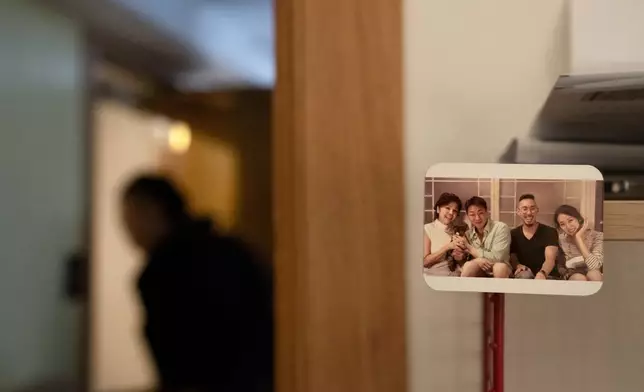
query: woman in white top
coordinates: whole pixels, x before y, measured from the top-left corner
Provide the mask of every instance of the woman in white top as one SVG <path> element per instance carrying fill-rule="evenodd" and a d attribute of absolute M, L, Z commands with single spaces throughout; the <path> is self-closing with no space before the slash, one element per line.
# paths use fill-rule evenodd
<path fill-rule="evenodd" d="M 424 272 L 429 275 L 444 276 L 460 276 L 460 268 L 453 271 L 450 270 L 447 258 L 450 251 L 454 249 L 456 245 L 452 238 L 453 234 L 452 230 L 452 226 L 462 207 L 462 203 L 459 197 L 452 193 L 442 193 L 434 207 L 435 215 L 435 220 L 424 226 Z"/>

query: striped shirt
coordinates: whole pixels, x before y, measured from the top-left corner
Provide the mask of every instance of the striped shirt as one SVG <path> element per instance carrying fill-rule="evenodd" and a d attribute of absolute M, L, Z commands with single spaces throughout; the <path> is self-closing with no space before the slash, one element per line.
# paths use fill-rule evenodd
<path fill-rule="evenodd" d="M 603 234 L 604 233 L 589 229 L 583 237 L 583 241 L 590 253 L 584 260 L 589 270 L 593 270 L 600 269 L 603 265 Z M 583 257 L 575 242 L 575 238 L 560 233 L 559 239 L 561 248 L 567 260 L 577 257 Z"/>

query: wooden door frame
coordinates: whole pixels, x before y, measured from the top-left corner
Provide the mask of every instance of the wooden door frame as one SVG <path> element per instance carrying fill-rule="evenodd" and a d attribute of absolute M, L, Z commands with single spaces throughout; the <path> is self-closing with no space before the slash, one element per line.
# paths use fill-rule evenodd
<path fill-rule="evenodd" d="M 281 392 L 365 391 L 378 392 L 405 391 L 407 382 L 405 325 L 404 196 L 402 75 L 402 0 L 276 0 L 277 77 L 273 108 L 273 205 L 275 238 L 277 390 Z"/>

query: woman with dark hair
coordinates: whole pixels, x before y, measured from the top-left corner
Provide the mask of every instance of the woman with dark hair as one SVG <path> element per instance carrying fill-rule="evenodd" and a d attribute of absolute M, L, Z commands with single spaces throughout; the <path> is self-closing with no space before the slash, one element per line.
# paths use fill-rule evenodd
<path fill-rule="evenodd" d="M 554 218 L 554 222 L 560 233 L 559 237 L 560 245 L 565 257 L 565 262 L 559 263 L 558 268 L 559 272 L 564 279 L 575 281 L 602 281 L 603 277 L 602 273 L 603 261 L 603 233 L 594 230 L 587 220 L 582 217 L 580 213 L 575 207 L 568 205 L 562 205 L 555 210 Z"/>
<path fill-rule="evenodd" d="M 424 258 L 423 263 L 425 273 L 429 275 L 444 276 L 460 276 L 460 268 L 456 268 L 453 272 L 450 268 L 448 258 L 449 253 L 457 247 L 458 242 L 453 240 L 453 225 L 459 214 L 462 207 L 462 203 L 459 197 L 452 193 L 444 193 L 440 195 L 434 207 L 435 219 L 424 226 Z"/>

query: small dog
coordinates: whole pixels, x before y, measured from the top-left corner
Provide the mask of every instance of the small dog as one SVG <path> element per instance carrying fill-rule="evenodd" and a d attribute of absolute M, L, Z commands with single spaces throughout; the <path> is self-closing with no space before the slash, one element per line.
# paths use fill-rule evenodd
<path fill-rule="evenodd" d="M 453 251 L 449 251 L 446 257 L 450 271 L 454 272 L 459 266 L 462 267 L 467 260 L 468 262 L 471 258 L 471 254 L 466 254 L 462 261 L 455 260 L 452 254 Z M 452 229 L 453 235 L 460 237 L 465 237 L 465 233 L 466 233 L 469 227 L 465 224 L 455 224 Z"/>

